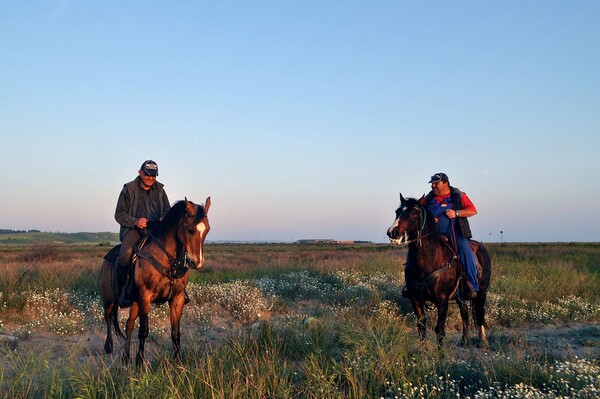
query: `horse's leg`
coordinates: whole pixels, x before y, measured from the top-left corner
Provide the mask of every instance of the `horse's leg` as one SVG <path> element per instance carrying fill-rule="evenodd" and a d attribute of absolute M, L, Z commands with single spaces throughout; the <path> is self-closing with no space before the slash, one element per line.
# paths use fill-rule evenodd
<path fill-rule="evenodd" d="M 145 341 L 148 335 L 149 329 L 149 323 L 150 301 L 145 299 L 141 297 L 139 303 L 139 315 L 140 321 L 138 337 L 139 337 L 139 345 L 137 354 L 136 359 L 136 366 L 138 367 L 142 365 L 144 361 L 144 357 Z"/>
<path fill-rule="evenodd" d="M 438 312 L 437 319 L 437 323 L 435 329 L 436 337 L 437 335 L 438 344 L 441 345 L 446 333 L 445 327 L 448 310 L 448 299 L 444 297 L 438 301 L 437 306 Z"/>
<path fill-rule="evenodd" d="M 477 326 L 479 335 L 479 346 L 483 348 L 487 348 L 488 342 L 486 331 L 485 312 L 485 306 L 487 295 L 487 291 L 489 287 L 492 267 L 490 256 L 486 248 L 482 245 L 480 245 L 477 254 L 478 260 L 483 269 L 483 275 L 480 281 L 480 290 L 477 296 L 473 301 L 473 317 Z"/>
<path fill-rule="evenodd" d="M 481 290 L 477 297 L 473 301 L 473 309 L 475 322 L 478 330 L 479 340 L 479 346 L 482 348 L 487 348 L 488 342 L 485 326 L 486 326 L 485 319 L 485 308 L 486 294 L 485 290 Z"/>
<path fill-rule="evenodd" d="M 457 299 L 457 303 L 459 307 L 462 321 L 462 337 L 461 346 L 468 346 L 469 324 L 469 317 L 468 306 L 466 302 L 460 299 Z"/>
<path fill-rule="evenodd" d="M 416 300 L 413 298 L 411 298 L 411 303 L 414 311 L 417 317 L 417 326 L 419 335 L 422 341 L 426 336 L 426 325 L 427 321 L 426 316 L 424 309 L 424 302 L 421 300 Z"/>
<path fill-rule="evenodd" d="M 107 328 L 107 334 L 104 346 L 105 353 L 112 353 L 113 349 L 112 327 L 115 314 L 119 311 L 115 305 L 115 300 L 113 278 L 113 265 L 108 262 L 109 261 L 104 260 L 100 268 L 98 281 L 100 296 L 101 296 L 104 313 L 104 318 Z"/>
<path fill-rule="evenodd" d="M 114 317 L 114 313 L 117 312 L 117 307 L 115 302 L 110 303 L 103 303 L 104 311 L 104 320 L 107 327 L 107 334 L 104 346 L 105 353 L 112 353 L 113 349 L 112 325 Z"/>
<path fill-rule="evenodd" d="M 177 361 L 181 361 L 180 344 L 180 322 L 184 306 L 184 295 L 182 294 L 174 298 L 170 303 L 170 311 L 171 333 L 171 337 L 173 345 L 173 358 Z"/>
<path fill-rule="evenodd" d="M 134 302 L 130 308 L 129 312 L 129 316 L 126 325 L 125 342 L 124 349 L 122 355 L 122 364 L 129 364 L 130 360 L 131 342 L 131 338 L 135 322 L 138 316 L 138 303 Z"/>

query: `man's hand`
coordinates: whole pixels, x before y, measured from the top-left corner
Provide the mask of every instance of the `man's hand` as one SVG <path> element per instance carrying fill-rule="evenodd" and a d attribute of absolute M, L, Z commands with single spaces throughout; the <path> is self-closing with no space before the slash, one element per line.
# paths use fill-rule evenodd
<path fill-rule="evenodd" d="M 452 219 L 456 218 L 456 211 L 453 209 L 447 209 L 445 212 L 446 216 L 450 219 Z"/>
<path fill-rule="evenodd" d="M 139 218 L 135 220 L 134 226 L 140 229 L 144 229 L 147 227 L 148 219 L 146 218 Z"/>

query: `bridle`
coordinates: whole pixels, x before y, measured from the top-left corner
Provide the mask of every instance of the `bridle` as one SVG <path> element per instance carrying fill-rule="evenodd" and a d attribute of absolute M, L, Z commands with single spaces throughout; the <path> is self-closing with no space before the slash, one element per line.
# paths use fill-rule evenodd
<path fill-rule="evenodd" d="M 186 246 L 189 229 L 186 221 L 183 227 L 185 232 L 183 242 L 179 244 L 183 244 L 184 250 L 179 256 L 173 256 L 155 236 L 149 233 L 135 252 L 136 255 L 148 261 L 160 273 L 168 277 L 171 281 L 183 277 L 190 268 L 197 269 L 198 265 L 188 256 L 187 245 Z M 169 261 L 169 267 L 164 266 L 157 260 L 152 255 L 141 252 L 140 251 L 148 239 L 151 239 L 154 244 L 166 255 Z M 184 216 L 185 218 L 189 217 L 187 211 Z"/>
<path fill-rule="evenodd" d="M 427 213 L 425 209 L 422 205 L 419 205 L 419 216 L 418 220 L 416 219 L 411 220 L 409 227 L 417 221 L 417 227 L 416 238 L 411 239 L 402 241 L 402 243 L 407 244 L 417 243 L 417 246 L 422 247 L 422 238 L 429 236 L 432 233 L 430 232 L 423 234 L 426 225 L 427 219 Z M 405 209 L 398 217 L 399 220 L 403 213 L 409 209 Z M 408 235 L 408 227 L 404 234 Z"/>
<path fill-rule="evenodd" d="M 449 271 L 453 263 L 457 258 L 456 251 L 445 264 L 440 268 L 432 272 L 419 282 L 414 282 L 415 289 L 419 292 L 421 292 L 436 281 L 440 276 Z M 423 205 L 419 205 L 419 215 L 418 219 L 413 219 L 408 226 L 410 228 L 416 221 L 417 227 L 416 238 L 404 241 L 407 244 L 411 244 L 416 242 L 418 247 L 422 247 L 422 239 L 432 234 L 432 231 L 428 231 L 427 233 L 423 234 L 427 221 L 427 212 Z M 453 298 L 458 289 L 459 280 L 451 295 Z M 405 209 L 397 218 L 399 220 L 403 213 L 409 209 Z M 404 232 L 407 236 L 408 227 Z"/>

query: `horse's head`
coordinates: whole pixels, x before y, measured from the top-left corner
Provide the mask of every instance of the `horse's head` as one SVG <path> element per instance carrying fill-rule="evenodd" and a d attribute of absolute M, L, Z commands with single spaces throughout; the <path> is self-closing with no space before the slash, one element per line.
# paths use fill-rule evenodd
<path fill-rule="evenodd" d="M 190 267 L 194 269 L 199 269 L 203 267 L 204 261 L 204 242 L 207 235 L 210 230 L 210 226 L 207 214 L 211 204 L 211 200 L 209 196 L 205 202 L 204 206 L 195 204 L 185 198 L 185 214 L 179 227 L 177 233 L 179 242 L 183 244 L 186 263 Z"/>
<path fill-rule="evenodd" d="M 426 214 L 425 203 L 425 198 L 423 195 L 419 200 L 412 198 L 405 199 L 400 193 L 400 204 L 395 213 L 395 221 L 389 228 L 386 235 L 394 242 L 403 242 L 407 240 L 409 236 L 417 233 L 424 228 Z"/>

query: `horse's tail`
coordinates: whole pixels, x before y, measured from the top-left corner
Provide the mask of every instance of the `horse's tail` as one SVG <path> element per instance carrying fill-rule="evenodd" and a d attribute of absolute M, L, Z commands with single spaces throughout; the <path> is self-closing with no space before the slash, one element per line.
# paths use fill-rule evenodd
<path fill-rule="evenodd" d="M 478 249 L 477 254 L 481 265 L 483 270 L 483 277 L 482 282 L 486 288 L 489 287 L 491 277 L 492 269 L 491 258 L 487 250 L 484 245 L 480 243 Z"/>
<path fill-rule="evenodd" d="M 98 285 L 105 313 L 106 323 L 111 323 L 114 327 L 116 333 L 119 338 L 126 339 L 119 325 L 118 318 L 118 307 L 114 284 L 114 276 L 115 270 L 114 261 L 118 252 L 120 244 L 109 251 L 109 253 L 105 256 L 98 275 Z M 107 309 L 111 309 L 107 315 Z M 106 317 L 110 317 L 110 320 Z"/>
<path fill-rule="evenodd" d="M 120 326 L 118 320 L 118 307 L 113 313 L 112 322 L 116 333 L 118 337 L 124 340 L 125 338 L 125 336 L 120 328 Z M 116 303 L 115 306 L 118 306 Z"/>
<path fill-rule="evenodd" d="M 491 279 L 492 267 L 491 258 L 487 250 L 484 245 L 480 243 L 478 247 L 477 254 L 478 261 L 482 268 L 482 277 L 479 283 L 479 292 L 476 298 L 471 303 L 471 308 L 476 328 L 482 328 L 486 326 L 485 315 L 485 304 L 487 296 L 487 292 L 489 288 Z"/>

